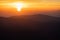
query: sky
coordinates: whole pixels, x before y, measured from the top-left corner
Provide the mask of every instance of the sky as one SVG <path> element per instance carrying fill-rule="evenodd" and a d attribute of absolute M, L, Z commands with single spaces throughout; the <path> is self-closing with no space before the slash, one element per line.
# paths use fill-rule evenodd
<path fill-rule="evenodd" d="M 60 10 L 60 0 L 0 0 L 0 16 L 15 16 L 15 15 L 21 15 L 24 14 L 25 15 L 27 13 L 29 14 L 29 12 L 32 12 L 33 13 L 33 12 L 38 12 L 38 11 L 46 11 L 49 10 L 49 11 L 52 11 L 52 10 Z M 17 8 L 13 7 L 9 4 L 16 3 L 16 2 L 22 2 L 25 6 L 21 9 L 21 11 L 19 12 L 17 11 Z M 31 14 L 31 13 L 30 13 Z"/>

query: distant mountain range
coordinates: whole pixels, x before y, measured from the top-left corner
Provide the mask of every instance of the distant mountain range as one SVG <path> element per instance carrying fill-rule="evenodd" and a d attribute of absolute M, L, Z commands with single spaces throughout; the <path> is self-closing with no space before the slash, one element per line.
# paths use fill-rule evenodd
<path fill-rule="evenodd" d="M 34 21 L 43 22 L 56 21 L 60 21 L 60 17 L 56 17 L 45 15 L 41 14 L 38 14 L 34 15 L 26 15 L 14 16 L 6 18 L 4 17 L 0 17 L 0 20 L 29 20 Z"/>
<path fill-rule="evenodd" d="M 36 37 L 37 39 L 40 38 L 38 39 L 43 38 L 47 38 L 54 39 L 59 36 L 60 26 L 60 18 L 58 17 L 54 17 L 45 15 L 41 15 L 40 14 L 36 15 L 27 15 L 19 16 L 7 17 L 9 18 L 0 17 L 0 25 L 1 29 L 0 27 L 1 31 L 0 32 L 3 37 L 6 38 L 14 38 L 15 39 L 19 37 L 19 38 L 23 37 L 21 38 L 25 37 L 23 38 L 28 37 L 30 38 L 31 36 L 33 38 L 34 36 L 34 40 Z"/>
<path fill-rule="evenodd" d="M 11 25 L 9 26 L 16 25 L 20 25 L 20 23 L 23 27 L 23 24 L 27 26 L 28 23 L 28 25 L 32 24 L 36 24 L 49 23 L 60 23 L 60 18 L 58 17 L 54 17 L 46 15 L 42 15 L 39 14 L 35 15 L 27 15 L 15 16 L 6 18 L 2 17 L 0 17 L 0 21 L 2 24 L 7 26 L 8 24 L 8 26 Z"/>

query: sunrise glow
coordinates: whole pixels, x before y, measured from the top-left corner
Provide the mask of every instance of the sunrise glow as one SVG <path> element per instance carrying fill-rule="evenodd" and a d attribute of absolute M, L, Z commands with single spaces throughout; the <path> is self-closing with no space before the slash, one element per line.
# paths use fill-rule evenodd
<path fill-rule="evenodd" d="M 24 4 L 22 3 L 16 2 L 18 3 L 12 3 L 12 6 L 16 7 L 17 11 L 21 11 L 22 7 L 23 9 Z"/>
<path fill-rule="evenodd" d="M 22 15 L 29 15 L 27 14 L 31 15 L 30 14 L 34 14 L 38 12 L 41 12 L 44 11 L 42 12 L 55 10 L 60 10 L 60 1 L 58 0 L 31 0 L 33 1 L 29 0 L 0 0 L 0 16 L 9 16 Z M 31 12 L 32 12 L 33 13 L 31 13 Z"/>

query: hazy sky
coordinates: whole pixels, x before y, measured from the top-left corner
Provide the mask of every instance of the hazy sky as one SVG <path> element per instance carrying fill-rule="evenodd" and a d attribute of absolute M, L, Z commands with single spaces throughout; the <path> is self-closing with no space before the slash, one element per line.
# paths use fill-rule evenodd
<path fill-rule="evenodd" d="M 10 16 L 19 15 L 17 11 L 16 13 L 16 9 L 11 7 L 7 5 L 8 4 L 12 2 L 17 2 L 21 1 L 25 2 L 24 5 L 26 2 L 29 7 L 26 8 L 26 10 L 29 10 L 30 9 L 35 11 L 35 13 L 37 9 L 38 11 L 41 10 L 39 11 L 44 10 L 60 10 L 60 0 L 0 0 L 0 16 Z M 24 14 L 25 12 L 25 11 L 24 9 L 24 12 L 22 11 Z M 6 4 L 6 5 L 2 5 L 2 4 Z M 30 12 L 28 11 L 26 11 L 26 12 Z M 9 7 L 9 8 L 8 9 L 8 7 Z M 29 9 L 27 9 L 27 8 L 28 8 Z M 31 12 L 32 12 L 32 11 L 31 10 Z M 15 13 L 15 14 L 14 15 L 14 13 Z"/>
<path fill-rule="evenodd" d="M 14 1 L 60 1 L 60 0 L 11 0 Z M 1 1 L 12 1 L 10 0 L 0 0 Z"/>

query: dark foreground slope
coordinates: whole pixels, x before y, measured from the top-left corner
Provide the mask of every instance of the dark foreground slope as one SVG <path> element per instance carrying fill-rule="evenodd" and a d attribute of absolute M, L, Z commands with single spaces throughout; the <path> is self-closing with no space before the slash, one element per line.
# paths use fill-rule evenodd
<path fill-rule="evenodd" d="M 20 38 L 21 40 L 21 38 L 26 39 L 39 39 L 43 38 L 44 40 L 44 38 L 50 40 L 51 40 L 55 39 L 59 37 L 59 32 L 60 28 L 59 30 L 60 22 L 60 18 L 53 17 L 45 15 L 27 15 L 23 16 L 18 16 L 6 18 L 0 17 L 0 22 L 1 24 L 0 25 L 1 29 L 0 34 L 1 32 L 1 37 L 7 39 L 5 38 L 9 39 L 7 38 L 12 39 L 14 39 L 12 40 Z"/>

